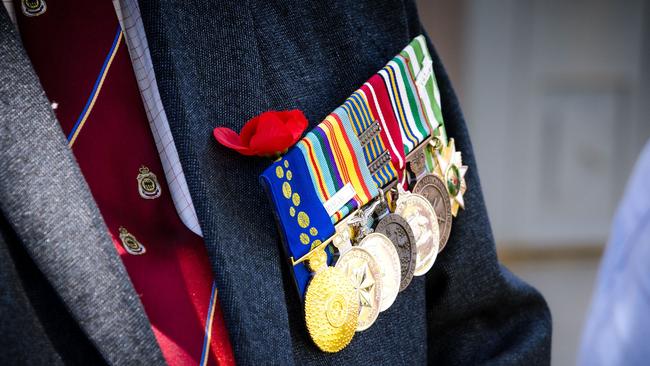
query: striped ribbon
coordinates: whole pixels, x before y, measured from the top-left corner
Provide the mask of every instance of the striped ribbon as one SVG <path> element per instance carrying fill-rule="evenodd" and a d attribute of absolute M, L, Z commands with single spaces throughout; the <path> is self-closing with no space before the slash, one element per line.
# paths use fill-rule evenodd
<path fill-rule="evenodd" d="M 440 93 L 434 73 L 432 69 L 430 75 L 422 85 L 417 87 L 426 114 L 434 130 L 434 136 L 438 136 L 446 145 L 447 137 L 441 110 L 441 102 Z M 420 35 L 412 40 L 410 44 L 399 54 L 407 60 L 408 68 L 416 80 L 419 74 L 432 60 L 428 50 L 424 36 Z"/>
<path fill-rule="evenodd" d="M 368 98 L 363 90 L 356 90 L 345 102 L 342 107 L 346 112 L 348 117 L 352 123 L 353 128 L 356 135 L 360 136 L 374 125 L 380 123 L 373 114 L 369 105 Z M 369 167 L 383 155 L 390 159 L 390 154 L 381 138 L 379 130 L 362 148 L 366 163 Z M 377 187 L 383 187 L 392 181 L 397 178 L 397 172 L 392 162 L 389 160 L 373 173 L 372 177 Z"/>
<path fill-rule="evenodd" d="M 354 131 L 347 113 L 343 107 L 339 107 L 322 122 L 304 137 L 297 145 L 304 156 L 314 188 L 323 204 L 347 184 L 351 184 L 355 191 L 355 196 L 335 213 L 331 218 L 334 224 L 354 210 L 364 205 L 378 195 L 378 190 L 372 178 L 365 160 L 361 145 Z"/>
<path fill-rule="evenodd" d="M 384 117 L 374 115 L 373 110 L 381 111 L 377 104 L 377 98 L 371 85 L 367 83 L 348 98 L 343 105 L 326 117 L 324 121 L 307 134 L 297 145 L 304 157 L 313 186 L 320 201 L 324 204 L 346 185 L 351 184 L 356 193 L 354 197 L 330 217 L 335 224 L 352 211 L 361 207 L 378 195 L 378 188 L 383 187 L 400 176 L 398 169 L 404 169 L 404 156 L 411 152 L 433 134 L 440 137 L 445 145 L 447 140 L 441 113 L 440 94 L 431 65 L 431 58 L 423 36 L 418 36 L 383 68 L 377 74 L 383 82 L 390 102 L 391 111 L 398 126 L 402 146 L 394 146 L 400 139 L 391 137 Z M 384 140 L 377 132 L 362 145 L 359 138 L 371 128 L 375 128 L 379 122 L 383 135 L 389 134 Z M 392 158 L 376 169 L 372 164 L 389 151 Z M 427 166 L 432 168 L 434 163 L 430 151 L 426 148 Z M 421 72 L 430 73 L 425 80 L 416 81 Z M 374 167 L 371 174 L 369 166 Z"/>
<path fill-rule="evenodd" d="M 118 50 L 123 38 L 123 33 L 121 27 L 118 25 L 116 33 L 110 48 L 91 91 L 90 95 L 83 109 L 75 123 L 67 138 L 68 142 L 68 146 L 72 147 L 74 144 L 79 134 L 86 122 L 88 117 L 93 109 L 95 103 L 104 83 L 107 74 Z"/>
<path fill-rule="evenodd" d="M 398 180 L 402 185 L 406 184 L 405 175 L 406 161 L 404 147 L 400 130 L 401 128 L 393 111 L 389 94 L 385 84 L 382 78 L 379 74 L 374 74 L 359 90 L 364 92 L 369 102 L 370 109 L 378 119 L 381 126 L 381 130 L 380 135 L 385 145 L 389 147 L 393 166 L 397 170 Z"/>
<path fill-rule="evenodd" d="M 425 111 L 432 123 L 433 131 L 433 135 L 439 138 L 445 146 L 448 140 L 441 110 L 441 102 L 440 93 L 433 70 L 430 70 L 430 74 L 425 81 L 418 84 L 417 87 L 424 106 Z M 417 80 L 420 72 L 428 72 L 424 69 L 431 66 L 432 60 L 426 44 L 425 36 L 421 35 L 411 41 L 411 43 L 399 54 L 408 60 L 408 65 L 410 70 Z M 424 149 L 426 172 L 433 172 L 436 166 L 435 157 L 435 152 L 432 147 L 428 146 Z"/>
<path fill-rule="evenodd" d="M 399 122 L 405 152 L 407 155 L 412 151 L 430 135 L 429 124 L 428 120 L 423 108 L 412 74 L 408 68 L 406 59 L 400 55 L 396 55 L 379 73 L 386 84 L 396 118 Z"/>
<path fill-rule="evenodd" d="M 199 365 L 202 366 L 207 366 L 210 356 L 210 348 L 214 316 L 216 305 L 217 293 L 216 284 L 213 280 L 207 315 L 205 324 L 204 339 L 202 347 L 201 359 Z"/>

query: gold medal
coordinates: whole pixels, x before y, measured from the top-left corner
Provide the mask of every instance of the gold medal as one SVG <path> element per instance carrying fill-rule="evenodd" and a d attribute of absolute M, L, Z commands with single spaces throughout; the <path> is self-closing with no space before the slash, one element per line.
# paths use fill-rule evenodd
<path fill-rule="evenodd" d="M 359 247 L 352 247 L 340 257 L 336 264 L 336 268 L 341 268 L 352 283 L 354 287 L 360 307 L 359 312 L 358 324 L 355 330 L 360 331 L 368 329 L 374 322 L 379 314 L 382 296 L 382 280 L 380 267 L 373 256 L 367 251 Z"/>
<path fill-rule="evenodd" d="M 324 352 L 338 352 L 347 346 L 354 335 L 357 326 L 359 313 L 359 305 L 353 285 L 343 270 L 335 267 L 327 267 L 315 274 L 307 288 L 305 296 L 305 318 L 308 331 L 315 344 Z"/>
<path fill-rule="evenodd" d="M 324 248 L 323 249 L 315 250 L 311 253 L 307 259 L 307 266 L 309 270 L 313 272 L 317 272 L 327 266 L 327 255 Z M 312 250 L 322 244 L 321 240 L 316 240 L 312 243 L 311 248 Z"/>
<path fill-rule="evenodd" d="M 464 203 L 463 196 L 467 188 L 466 182 L 464 177 L 469 167 L 462 165 L 462 157 L 460 152 L 456 151 L 453 137 L 447 145 L 436 151 L 436 159 L 437 165 L 435 169 L 435 174 L 442 179 L 445 184 L 449 197 L 451 205 L 451 212 L 454 217 L 457 215 L 459 207 L 464 209 Z"/>

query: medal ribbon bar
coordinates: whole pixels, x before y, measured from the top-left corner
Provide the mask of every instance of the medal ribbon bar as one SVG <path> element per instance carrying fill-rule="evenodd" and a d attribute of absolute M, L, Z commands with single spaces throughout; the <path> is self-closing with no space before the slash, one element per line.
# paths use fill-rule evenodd
<path fill-rule="evenodd" d="M 373 215 L 378 206 L 383 214 L 374 216 L 378 220 L 390 213 L 394 219 L 388 224 L 414 228 L 410 239 L 402 236 L 392 240 L 380 233 L 372 234 L 396 246 L 406 238 L 427 263 L 418 263 L 415 275 L 423 275 L 433 264 L 439 248 L 444 247 L 451 223 L 451 214 L 455 215 L 459 206 L 463 207 L 462 194 L 466 188 L 463 177 L 466 170 L 453 144 L 453 139 L 448 140 L 442 117 L 440 95 L 424 36 L 418 36 L 319 124 L 309 132 L 287 153 L 264 171 L 260 178 L 270 197 L 281 235 L 284 253 L 291 267 L 299 295 L 306 300 L 306 321 L 309 332 L 317 346 L 326 352 L 336 352 L 348 344 L 354 332 L 351 327 L 358 321 L 351 314 L 359 315 L 358 331 L 365 329 L 375 320 L 371 317 L 361 318 L 365 304 L 361 301 L 359 310 L 352 305 L 349 290 L 361 291 L 354 279 L 344 280 L 346 275 L 333 263 L 337 255 L 343 255 L 352 248 L 350 238 L 355 236 L 354 245 L 365 236 L 371 237 Z M 433 243 L 435 253 L 421 254 L 420 239 L 439 238 L 439 223 L 446 225 L 440 240 Z M 403 215 L 413 222 L 406 220 L 393 207 L 395 196 L 399 204 L 401 198 Z M 401 193 L 388 193 L 398 181 Z M 381 278 L 374 276 L 376 289 L 381 289 Z M 419 205 L 408 207 L 407 197 Z M 418 175 L 409 185 L 407 176 Z M 412 271 L 403 286 L 407 286 L 413 275 Z M 393 233 L 384 222 L 383 231 Z M 435 205 L 442 197 L 446 205 Z M 365 250 L 355 248 L 361 258 Z M 425 218 L 427 227 L 418 227 Z M 412 187 L 422 178 L 422 185 Z M 434 237 L 422 230 L 430 230 Z M 415 165 L 421 171 L 413 172 Z M 424 210 L 414 214 L 413 209 Z M 415 193 L 407 192 L 411 186 Z"/>

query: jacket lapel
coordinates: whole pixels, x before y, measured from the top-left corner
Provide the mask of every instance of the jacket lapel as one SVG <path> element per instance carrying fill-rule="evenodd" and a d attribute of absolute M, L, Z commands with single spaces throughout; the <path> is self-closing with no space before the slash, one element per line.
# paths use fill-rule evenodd
<path fill-rule="evenodd" d="M 116 252 L 100 214 L 70 150 L 20 43 L 15 30 L 6 13 L 3 9 L 0 14 L 0 148 L 0 209 L 34 261 L 51 284 L 82 329 L 109 364 L 165 364 L 139 299 Z"/>
<path fill-rule="evenodd" d="M 266 198 L 262 194 L 257 177 L 269 160 L 245 158 L 217 146 L 211 135 L 215 125 L 227 125 L 237 130 L 251 117 L 269 108 L 254 31 L 241 33 L 241 29 L 255 29 L 247 2 L 220 2 L 218 6 L 210 2 L 185 3 L 180 7 L 171 2 L 141 1 L 140 8 L 162 99 L 201 226 L 206 246 L 212 263 L 220 301 L 235 357 L 240 364 L 293 363 L 292 350 L 277 233 Z M 204 29 L 198 37 L 195 29 Z"/>

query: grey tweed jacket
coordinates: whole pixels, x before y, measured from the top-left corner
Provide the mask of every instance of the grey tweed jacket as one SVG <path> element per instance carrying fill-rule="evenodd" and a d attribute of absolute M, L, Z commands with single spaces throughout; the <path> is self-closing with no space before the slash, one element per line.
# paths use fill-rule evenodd
<path fill-rule="evenodd" d="M 432 56 L 442 95 L 442 110 L 449 135 L 454 137 L 468 167 L 466 209 L 455 219 L 449 244 L 427 276 L 416 278 L 372 328 L 357 335 L 349 347 L 336 354 L 323 354 L 311 343 L 305 329 L 301 307 L 280 252 L 272 215 L 257 178 L 268 161 L 244 158 L 217 145 L 210 136 L 213 126 L 226 125 L 238 131 L 247 119 L 265 110 L 301 108 L 313 125 L 338 105 L 422 30 L 413 0 L 385 0 L 298 1 L 294 0 L 186 1 L 150 0 L 140 5 L 162 98 L 201 225 L 217 283 L 222 309 L 238 364 L 527 364 L 549 364 L 551 328 L 549 311 L 541 295 L 498 264 L 471 144 L 458 102 L 437 55 Z M 102 219 L 7 15 L 0 9 L 0 365 L 46 365 L 69 364 L 153 365 L 165 364 L 143 309 L 114 248 Z"/>

